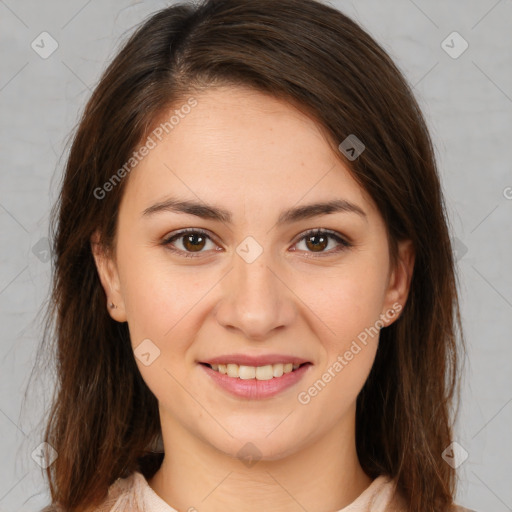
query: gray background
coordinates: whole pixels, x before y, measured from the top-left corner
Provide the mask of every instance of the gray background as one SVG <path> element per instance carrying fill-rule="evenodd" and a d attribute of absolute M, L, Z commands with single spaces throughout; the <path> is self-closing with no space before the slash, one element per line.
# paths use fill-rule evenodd
<path fill-rule="evenodd" d="M 512 275 L 509 270 L 512 252 L 512 166 L 511 161 L 512 125 L 512 0 L 455 1 L 397 0 L 390 1 L 364 0 L 356 2 L 338 1 L 331 3 L 361 23 L 388 51 L 409 79 L 427 118 L 436 148 L 458 257 L 463 317 L 469 350 L 462 405 L 455 439 L 468 453 L 468 458 L 460 467 L 459 503 L 479 511 L 512 511 L 511 461 L 512 389 L 511 355 L 512 305 Z M 51 375 L 36 385 L 22 408 L 23 400 L 41 332 L 41 305 L 47 300 L 50 272 L 46 242 L 49 208 L 55 199 L 66 154 L 66 143 L 84 105 L 107 62 L 113 57 L 123 35 L 150 13 L 170 3 L 159 1 L 85 0 L 59 1 L 0 0 L 0 150 L 2 166 L 0 173 L 0 429 L 0 511 L 37 511 L 49 500 L 40 469 L 31 456 L 40 443 L 41 414 L 51 394 Z M 458 58 L 448 55 L 441 43 L 455 30 L 470 44 Z M 49 51 L 51 41 L 43 33 L 48 31 L 58 44 L 57 50 L 45 59 L 30 46 L 34 40 L 39 52 Z M 444 47 L 453 54 L 463 48 L 461 39 L 449 38 Z"/>

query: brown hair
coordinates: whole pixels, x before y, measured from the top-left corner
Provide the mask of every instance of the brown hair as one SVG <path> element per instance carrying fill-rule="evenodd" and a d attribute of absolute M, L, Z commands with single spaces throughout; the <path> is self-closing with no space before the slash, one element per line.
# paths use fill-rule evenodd
<path fill-rule="evenodd" d="M 92 254 L 89 237 L 99 228 L 105 249 L 112 249 L 118 210 L 127 176 L 101 200 L 94 195 L 130 157 L 167 109 L 203 88 L 226 84 L 249 86 L 287 101 L 315 118 L 326 131 L 333 148 L 376 203 L 386 223 L 393 255 L 399 239 L 412 239 L 416 257 L 409 298 L 400 318 L 382 331 L 374 366 L 357 400 L 356 443 L 361 466 L 371 478 L 384 474 L 395 478 L 411 512 L 436 512 L 450 508 L 455 491 L 455 471 L 440 456 L 452 439 L 452 399 L 460 398 L 458 341 L 464 350 L 452 250 L 433 148 L 423 116 L 407 82 L 385 51 L 356 23 L 334 8 L 314 0 L 208 0 L 195 4 L 178 4 L 157 12 L 136 30 L 104 73 L 86 107 L 73 140 L 58 201 L 53 214 L 54 279 L 52 300 L 44 342 L 54 342 L 58 384 L 43 438 L 59 452 L 56 461 L 46 470 L 53 502 L 67 511 L 81 512 L 101 503 L 113 481 L 140 469 L 148 479 L 158 468 L 163 456 L 152 454 L 150 448 L 160 434 L 157 400 L 145 384 L 134 361 L 127 325 L 111 320 Z M 355 161 L 348 161 L 337 148 L 352 133 L 367 146 Z"/>

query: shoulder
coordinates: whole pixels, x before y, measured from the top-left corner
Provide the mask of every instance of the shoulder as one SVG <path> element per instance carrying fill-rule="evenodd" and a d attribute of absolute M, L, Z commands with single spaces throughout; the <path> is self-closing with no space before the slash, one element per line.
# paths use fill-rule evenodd
<path fill-rule="evenodd" d="M 96 512 L 122 512 L 138 512 L 143 510 L 143 499 L 141 491 L 141 478 L 144 478 L 137 471 L 125 478 L 118 478 L 109 488 L 107 497 L 102 504 L 93 511 Z"/>
<path fill-rule="evenodd" d="M 386 512 L 388 511 L 397 512 L 407 512 L 409 509 L 407 502 L 400 491 L 397 490 L 396 480 L 388 478 L 385 482 L 386 486 L 393 489 L 393 493 L 390 493 L 390 498 L 387 504 Z M 478 512 L 476 511 L 456 504 L 452 504 L 446 512 Z"/>
<path fill-rule="evenodd" d="M 140 512 L 144 511 L 142 494 L 141 490 L 144 477 L 136 471 L 125 478 L 119 478 L 109 487 L 107 496 L 99 506 L 87 508 L 87 512 Z M 44 508 L 41 512 L 68 512 L 57 504 L 53 504 Z"/>

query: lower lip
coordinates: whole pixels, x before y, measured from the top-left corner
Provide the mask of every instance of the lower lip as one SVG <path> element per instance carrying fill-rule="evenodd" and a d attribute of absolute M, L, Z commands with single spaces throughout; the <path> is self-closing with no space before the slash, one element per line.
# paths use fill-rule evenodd
<path fill-rule="evenodd" d="M 308 363 L 291 372 L 284 374 L 280 377 L 265 380 L 233 378 L 214 370 L 205 364 L 199 364 L 209 377 L 215 381 L 219 386 L 234 395 L 238 397 L 249 399 L 263 399 L 272 397 L 296 384 L 305 374 L 312 364 Z"/>

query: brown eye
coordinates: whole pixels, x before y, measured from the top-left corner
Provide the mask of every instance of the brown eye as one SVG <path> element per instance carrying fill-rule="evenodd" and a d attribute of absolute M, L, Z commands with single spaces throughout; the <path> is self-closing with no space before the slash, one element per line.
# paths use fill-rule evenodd
<path fill-rule="evenodd" d="M 200 256 L 204 251 L 203 250 L 209 241 L 215 248 L 210 236 L 206 232 L 199 230 L 185 230 L 171 236 L 163 241 L 163 245 L 167 246 L 169 250 L 185 257 L 193 257 Z"/>
<path fill-rule="evenodd" d="M 199 251 L 204 247 L 206 238 L 201 234 L 194 233 L 192 234 L 188 234 L 183 237 L 183 245 L 186 250 L 195 251 Z"/>
<path fill-rule="evenodd" d="M 306 253 L 317 253 L 319 256 L 328 255 L 342 251 L 352 246 L 353 245 L 336 233 L 328 230 L 315 229 L 308 232 L 300 238 L 298 244 L 304 242 Z M 327 251 L 325 250 L 330 244 L 331 240 L 335 241 L 334 247 Z"/>
<path fill-rule="evenodd" d="M 312 234 L 314 235 L 309 235 L 305 238 L 306 246 L 314 252 L 321 252 L 327 247 L 328 243 L 328 237 L 324 235 L 318 234 Z"/>

